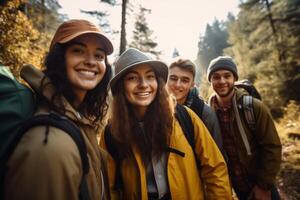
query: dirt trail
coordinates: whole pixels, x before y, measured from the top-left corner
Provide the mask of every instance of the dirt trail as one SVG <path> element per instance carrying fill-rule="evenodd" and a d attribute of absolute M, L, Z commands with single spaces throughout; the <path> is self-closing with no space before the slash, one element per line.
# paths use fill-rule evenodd
<path fill-rule="evenodd" d="M 283 146 L 282 151 L 282 160 L 281 169 L 278 176 L 277 183 L 279 191 L 281 195 L 282 200 L 300 200 L 300 142 L 299 140 L 295 140 L 289 139 L 290 140 L 282 141 Z"/>

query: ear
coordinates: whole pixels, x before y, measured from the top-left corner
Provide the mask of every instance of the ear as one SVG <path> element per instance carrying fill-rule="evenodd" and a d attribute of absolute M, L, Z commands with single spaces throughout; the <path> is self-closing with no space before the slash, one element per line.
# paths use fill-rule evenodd
<path fill-rule="evenodd" d="M 192 87 L 196 87 L 197 86 L 195 81 L 192 82 Z"/>

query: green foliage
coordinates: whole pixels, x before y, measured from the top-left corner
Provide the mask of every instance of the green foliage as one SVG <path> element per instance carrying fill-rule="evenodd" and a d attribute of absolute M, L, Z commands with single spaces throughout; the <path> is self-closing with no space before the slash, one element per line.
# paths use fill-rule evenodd
<path fill-rule="evenodd" d="M 155 49 L 158 45 L 152 38 L 153 31 L 151 30 L 150 29 L 146 20 L 146 14 L 151 12 L 151 10 L 145 8 L 140 6 L 138 15 L 136 16 L 135 29 L 133 32 L 133 40 L 130 44 L 129 46 L 132 47 L 136 48 L 142 51 L 147 52 L 157 57 L 159 56 L 160 52 Z"/>
<path fill-rule="evenodd" d="M 50 44 L 51 38 L 59 24 L 62 22 L 63 18 L 57 11 L 60 6 L 56 0 L 30 0 L 26 1 L 22 0 L 12 0 L 0 7 L 1 16 L 0 21 L 0 31 L 1 35 L 0 40 L 0 62 L 5 65 L 8 66 L 17 78 L 19 77 L 19 71 L 23 64 L 29 63 L 41 68 L 42 60 Z"/>
<path fill-rule="evenodd" d="M 288 101 L 292 99 L 300 102 L 300 90 L 298 86 L 300 82 L 299 58 L 300 46 L 300 29 L 299 25 L 300 19 L 300 1 L 289 0 L 285 1 L 276 0 L 272 1 L 264 0 L 250 0 L 240 5 L 241 10 L 236 20 L 232 21 L 228 24 L 229 37 L 228 42 L 232 45 L 224 51 L 225 53 L 233 56 L 238 65 L 238 68 L 241 78 L 247 78 L 255 82 L 256 86 L 262 94 L 264 102 L 270 107 L 275 116 L 282 114 L 282 109 Z"/>
<path fill-rule="evenodd" d="M 19 72 L 20 68 L 23 64 L 30 63 L 39 66 L 44 50 L 37 45 L 40 35 L 38 31 L 33 27 L 30 21 L 19 9 L 20 1 L 9 1 L 4 7 L 0 7 L 0 12 L 1 16 L 0 21 L 0 62 L 5 65 L 9 67 L 16 77 L 19 77 Z"/>
<path fill-rule="evenodd" d="M 29 0 L 29 2 L 28 3 L 24 5 L 24 12 L 31 21 L 33 25 L 39 32 L 48 33 L 52 36 L 55 32 L 57 28 L 61 23 L 63 21 L 64 17 L 58 13 L 58 9 L 62 8 L 61 7 L 57 1 L 58 0 Z"/>

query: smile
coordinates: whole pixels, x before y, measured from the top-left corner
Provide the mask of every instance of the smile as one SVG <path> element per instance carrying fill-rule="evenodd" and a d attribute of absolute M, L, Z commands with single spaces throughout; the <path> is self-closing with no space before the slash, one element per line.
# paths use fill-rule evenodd
<path fill-rule="evenodd" d="M 139 92 L 134 94 L 137 96 L 142 97 L 146 97 L 150 95 L 152 93 L 150 92 Z"/>
<path fill-rule="evenodd" d="M 82 70 L 78 70 L 78 72 L 82 75 L 90 77 L 96 76 L 95 75 L 98 73 L 94 71 Z"/>

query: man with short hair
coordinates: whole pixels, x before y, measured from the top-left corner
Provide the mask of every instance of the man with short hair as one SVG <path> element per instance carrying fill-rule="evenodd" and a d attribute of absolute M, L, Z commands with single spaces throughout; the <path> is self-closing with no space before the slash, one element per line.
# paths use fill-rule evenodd
<path fill-rule="evenodd" d="M 169 67 L 169 75 L 167 83 L 168 89 L 175 97 L 178 104 L 184 105 L 192 109 L 204 123 L 223 155 L 222 142 L 220 133 L 220 129 L 216 115 L 213 111 L 199 96 L 198 89 L 194 87 L 195 83 L 194 81 L 195 77 L 195 65 L 190 60 L 186 59 L 179 59 L 172 63 Z"/>
<path fill-rule="evenodd" d="M 243 106 L 243 96 L 250 95 L 241 89 L 236 88 L 234 85 L 238 78 L 238 73 L 236 65 L 232 58 L 227 56 L 221 56 L 212 60 L 209 65 L 207 72 L 207 78 L 213 88 L 214 92 L 210 98 L 209 103 L 218 116 L 224 148 L 228 157 L 228 166 L 230 178 L 235 192 L 240 200 L 257 199 L 280 199 L 275 186 L 275 179 L 280 167 L 281 157 L 281 143 L 272 118 L 268 108 L 259 100 L 253 97 L 252 103 L 255 122 L 254 129 L 251 129 L 246 119 L 245 112 L 247 112 Z"/>

